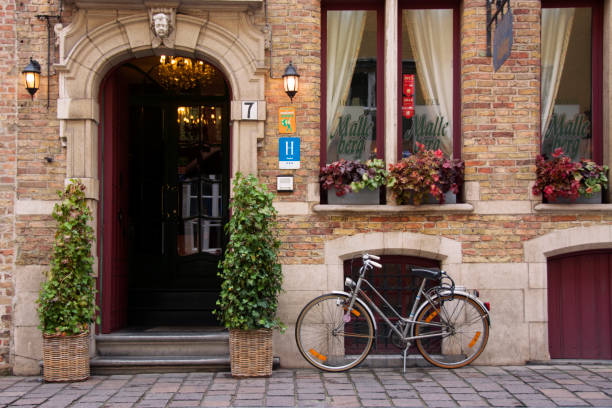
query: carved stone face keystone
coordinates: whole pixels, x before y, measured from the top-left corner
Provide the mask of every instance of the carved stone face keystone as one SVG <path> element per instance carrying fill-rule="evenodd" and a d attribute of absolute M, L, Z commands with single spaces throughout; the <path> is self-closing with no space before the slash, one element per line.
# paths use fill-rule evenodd
<path fill-rule="evenodd" d="M 161 38 L 166 38 L 169 34 L 170 29 L 169 22 L 170 17 L 164 13 L 158 13 L 154 15 L 153 14 L 154 29 L 157 36 Z"/>

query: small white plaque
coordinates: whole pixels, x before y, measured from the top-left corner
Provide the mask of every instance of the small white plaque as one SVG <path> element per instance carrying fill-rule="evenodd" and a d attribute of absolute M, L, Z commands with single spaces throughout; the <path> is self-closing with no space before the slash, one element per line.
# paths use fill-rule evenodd
<path fill-rule="evenodd" d="M 258 114 L 258 102 L 256 101 L 242 101 L 242 119 L 245 120 L 257 120 Z"/>
<path fill-rule="evenodd" d="M 293 176 L 277 176 L 277 191 L 293 191 Z"/>
<path fill-rule="evenodd" d="M 279 161 L 279 169 L 288 170 L 293 170 L 300 169 L 300 161 Z"/>

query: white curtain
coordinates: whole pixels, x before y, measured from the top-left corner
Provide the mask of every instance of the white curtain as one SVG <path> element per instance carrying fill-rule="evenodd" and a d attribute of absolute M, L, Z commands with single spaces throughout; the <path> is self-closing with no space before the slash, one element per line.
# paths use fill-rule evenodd
<path fill-rule="evenodd" d="M 568 45 L 573 23 L 574 13 L 574 8 L 542 8 L 541 29 L 541 129 L 542 141 L 545 137 L 545 133 L 552 115 L 555 102 L 564 65 Z"/>
<path fill-rule="evenodd" d="M 327 16 L 327 131 L 327 146 L 332 142 L 331 137 L 336 127 L 345 105 L 361 43 L 366 19 L 366 12 L 359 10 L 351 11 L 328 11 Z"/>
<path fill-rule="evenodd" d="M 436 114 L 448 120 L 449 124 L 446 134 L 441 140 L 441 149 L 447 156 L 452 156 L 453 91 L 453 10 L 443 9 L 441 10 L 405 10 L 405 20 L 417 68 L 417 74 L 426 104 L 435 106 Z"/>

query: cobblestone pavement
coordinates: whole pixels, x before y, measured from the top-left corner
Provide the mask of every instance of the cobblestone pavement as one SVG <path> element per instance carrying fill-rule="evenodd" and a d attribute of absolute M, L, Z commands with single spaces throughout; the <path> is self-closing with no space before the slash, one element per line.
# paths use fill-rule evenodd
<path fill-rule="evenodd" d="M 445 370 L 434 368 L 411 368 L 403 375 L 400 369 L 354 369 L 347 373 L 323 373 L 313 369 L 275 370 L 270 378 L 258 379 L 235 379 L 227 372 L 207 373 L 151 374 L 95 376 L 85 382 L 68 384 L 43 383 L 40 377 L 0 377 L 0 406 L 5 407 L 189 407 L 197 406 L 212 407 L 293 407 L 297 406 L 330 407 L 452 407 L 463 406 L 470 407 L 491 406 L 564 407 L 597 406 L 612 407 L 612 365 L 560 365 L 556 366 L 508 366 L 500 367 L 476 366 L 455 370 Z"/>

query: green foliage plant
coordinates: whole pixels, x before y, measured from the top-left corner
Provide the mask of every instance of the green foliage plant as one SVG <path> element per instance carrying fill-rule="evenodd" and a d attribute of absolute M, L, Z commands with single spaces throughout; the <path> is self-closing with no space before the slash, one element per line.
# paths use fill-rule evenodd
<path fill-rule="evenodd" d="M 409 204 L 420 205 L 427 195 L 431 195 L 442 204 L 444 200 L 444 194 L 449 191 L 457 194 L 464 181 L 464 161 L 445 157 L 442 151 L 426 149 L 423 144 L 417 144 L 417 152 L 395 164 L 390 164 L 390 175 L 394 180 L 391 190 L 398 204 Z"/>
<path fill-rule="evenodd" d="M 277 258 L 280 244 L 277 233 L 276 211 L 272 204 L 274 196 L 264 184 L 260 184 L 254 175 L 243 176 L 238 172 L 234 181 L 233 196 L 230 205 L 231 217 L 224 230 L 230 236 L 223 258 L 219 263 L 221 283 L 221 291 L 214 311 L 226 328 L 243 330 L 279 328 L 282 332 L 286 328 L 276 315 L 278 304 L 277 298 L 281 291 L 282 281 L 282 270 Z"/>
<path fill-rule="evenodd" d="M 600 192 L 608 187 L 608 180 L 607 176 L 608 170 L 608 165 L 598 165 L 593 160 L 583 159 L 577 163 L 575 174 L 574 176 L 579 179 L 580 184 L 578 190 L 580 195 L 588 197 Z"/>
<path fill-rule="evenodd" d="M 388 186 L 393 184 L 393 179 L 390 178 L 388 172 L 385 168 L 384 161 L 380 159 L 372 159 L 362 163 L 357 160 L 351 160 L 341 159 L 328 164 L 320 169 L 320 176 L 321 187 L 325 190 L 329 190 L 334 189 L 337 196 L 343 196 L 351 192 L 358 192 L 366 188 L 373 190 L 382 186 Z"/>
<path fill-rule="evenodd" d="M 374 190 L 382 186 L 393 187 L 395 180 L 385 168 L 385 162 L 381 159 L 373 159 L 366 161 L 365 165 L 368 170 L 362 174 L 361 180 L 353 181 L 350 185 L 351 190 L 354 192 L 358 192 L 366 188 Z"/>
<path fill-rule="evenodd" d="M 68 336 L 75 335 L 88 331 L 90 323 L 95 321 L 96 312 L 95 299 L 95 280 L 92 274 L 93 258 L 91 252 L 93 236 L 93 229 L 89 223 L 92 219 L 91 210 L 86 206 L 85 187 L 79 180 L 71 180 L 64 191 L 58 191 L 60 202 L 55 205 L 52 215 L 57 224 L 52 255 L 46 281 L 42 285 L 37 302 L 40 322 L 39 328 L 44 334 Z"/>

